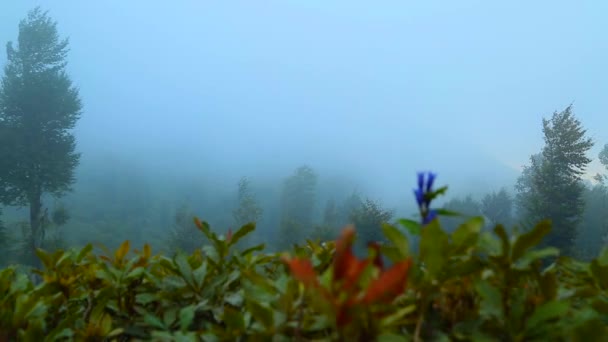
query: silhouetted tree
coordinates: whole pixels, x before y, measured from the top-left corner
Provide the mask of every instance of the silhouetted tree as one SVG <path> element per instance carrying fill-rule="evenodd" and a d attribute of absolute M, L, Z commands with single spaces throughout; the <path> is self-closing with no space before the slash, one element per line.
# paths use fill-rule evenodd
<path fill-rule="evenodd" d="M 583 196 L 585 204 L 585 209 L 583 213 L 577 238 L 577 245 L 580 252 L 577 257 L 588 258 L 597 256 L 599 252 L 606 242 L 606 238 L 608 238 L 608 205 L 608 188 L 603 181 L 591 187 L 586 187 Z"/>
<path fill-rule="evenodd" d="M 299 243 L 310 236 L 313 230 L 313 216 L 316 193 L 317 176 L 313 169 L 307 166 L 297 168 L 294 174 L 285 180 L 282 193 L 281 208 L 280 241 L 280 245 L 286 247 L 294 243 Z"/>
<path fill-rule="evenodd" d="M 0 201 L 6 205 L 30 206 L 30 228 L 29 245 L 32 251 L 40 245 L 42 234 L 41 224 L 42 194 L 49 193 L 58 197 L 69 191 L 74 181 L 74 170 L 79 162 L 79 154 L 75 152 L 75 138 L 69 131 L 74 127 L 81 113 L 81 103 L 77 90 L 73 85 L 65 70 L 68 47 L 68 39 L 60 40 L 55 23 L 39 8 L 35 8 L 19 25 L 18 45 L 14 46 L 10 41 L 6 48 L 8 61 L 2 78 L 0 92 Z"/>
<path fill-rule="evenodd" d="M 583 194 L 585 189 L 581 179 L 587 166 L 591 161 L 586 154 L 593 145 L 592 139 L 585 137 L 586 131 L 572 113 L 572 105 L 562 111 L 554 113 L 551 119 L 543 119 L 543 129 L 545 145 L 542 151 L 542 158 L 531 158 L 532 165 L 522 177 L 527 177 L 521 181 L 518 190 L 529 196 L 523 196 L 522 199 L 530 201 L 519 204 L 524 210 L 524 215 L 535 220 L 548 218 L 552 220 L 553 229 L 545 241 L 550 245 L 558 247 L 566 253 L 570 252 L 577 234 L 577 229 L 584 211 L 584 201 Z"/>
<path fill-rule="evenodd" d="M 192 253 L 197 249 L 202 247 L 205 243 L 206 239 L 202 232 L 196 227 L 193 221 L 194 216 L 186 205 L 182 205 L 175 211 L 173 227 L 170 232 L 169 243 L 170 250 L 174 252 L 177 250 L 181 250 L 188 253 Z"/>
<path fill-rule="evenodd" d="M 447 201 L 443 207 L 448 210 L 456 212 L 467 217 L 477 216 L 481 215 L 481 206 L 479 202 L 474 199 L 471 195 L 468 195 L 463 198 L 457 197 Z M 447 231 L 454 231 L 462 222 L 462 218 L 456 217 L 445 217 L 441 219 L 442 224 Z"/>
<path fill-rule="evenodd" d="M 9 250 L 8 250 L 10 246 L 8 241 L 9 237 L 9 235 L 5 225 L 1 218 L 2 216 L 2 211 L 0 208 L 0 267 L 5 265 L 8 256 Z"/>
<path fill-rule="evenodd" d="M 580 251 L 578 257 L 587 258 L 595 257 L 606 243 L 608 239 L 608 200 L 608 187 L 606 183 L 607 178 L 605 174 L 597 173 L 594 178 L 597 183 L 591 186 L 585 187 L 584 195 L 585 209 L 583 214 L 577 239 L 577 250 Z M 599 160 L 607 170 L 608 168 L 608 145 L 605 145 L 599 154 Z"/>
<path fill-rule="evenodd" d="M 325 208 L 323 212 L 323 222 L 315 227 L 314 231 L 312 235 L 313 239 L 318 239 L 322 241 L 327 241 L 336 239 L 340 223 L 338 209 L 334 200 L 331 199 L 327 201 Z"/>
<path fill-rule="evenodd" d="M 361 208 L 363 204 L 363 201 L 358 191 L 354 191 L 346 198 L 345 198 L 343 202 L 338 211 L 338 216 L 339 224 L 342 225 L 353 224 L 352 220 L 351 220 L 353 213 Z"/>
<path fill-rule="evenodd" d="M 513 208 L 513 199 L 504 187 L 497 192 L 493 192 L 485 195 L 482 199 L 480 205 L 480 212 L 489 220 L 491 225 L 501 224 L 508 227 L 512 224 Z"/>
<path fill-rule="evenodd" d="M 261 218 L 263 214 L 263 209 L 259 205 L 255 196 L 250 189 L 250 181 L 245 176 L 238 182 L 238 191 L 237 195 L 238 203 L 238 207 L 233 212 L 233 217 L 237 226 L 240 227 L 251 222 L 258 222 Z"/>
<path fill-rule="evenodd" d="M 368 198 L 362 202 L 361 206 L 352 212 L 350 218 L 351 222 L 354 224 L 361 243 L 367 244 L 369 242 L 375 242 L 382 241 L 384 237 L 382 230 L 382 224 L 390 221 L 393 216 L 393 212 L 382 208 L 379 203 Z"/>

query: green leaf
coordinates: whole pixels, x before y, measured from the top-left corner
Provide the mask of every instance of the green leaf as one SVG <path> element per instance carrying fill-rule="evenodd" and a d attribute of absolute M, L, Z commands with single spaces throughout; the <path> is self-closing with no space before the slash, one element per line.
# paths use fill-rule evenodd
<path fill-rule="evenodd" d="M 253 221 L 244 225 L 235 232 L 234 233 L 228 245 L 231 246 L 236 244 L 241 239 L 248 234 L 254 231 L 256 227 L 256 225 Z"/>
<path fill-rule="evenodd" d="M 397 249 L 402 252 L 401 258 L 406 258 L 409 254 L 409 242 L 406 236 L 400 232 L 397 228 L 389 224 L 385 223 L 381 225 L 385 236 L 397 247 Z"/>
<path fill-rule="evenodd" d="M 125 240 L 119 247 L 115 252 L 114 255 L 116 263 L 117 262 L 121 262 L 128 253 L 130 249 L 130 244 L 129 240 Z"/>
<path fill-rule="evenodd" d="M 160 329 L 165 330 L 166 328 L 164 324 L 161 319 L 153 315 L 149 314 L 145 314 L 144 317 L 144 322 L 149 325 L 156 328 Z"/>
<path fill-rule="evenodd" d="M 608 266 L 601 266 L 599 263 L 598 259 L 595 259 L 591 261 L 590 266 L 591 273 L 598 284 L 602 289 L 608 289 Z"/>
<path fill-rule="evenodd" d="M 447 261 L 448 243 L 449 245 L 448 236 L 441 228 L 437 220 L 434 220 L 426 226 L 421 232 L 420 247 L 420 257 L 427 269 L 428 275 L 431 279 L 436 279 Z"/>
<path fill-rule="evenodd" d="M 539 244 L 544 237 L 551 231 L 551 224 L 549 220 L 545 220 L 540 222 L 530 231 L 519 236 L 514 243 L 511 257 L 514 262 L 518 260 L 527 250 Z"/>
<path fill-rule="evenodd" d="M 526 329 L 529 331 L 534 329 L 538 329 L 540 324 L 550 320 L 562 318 L 567 312 L 570 306 L 568 302 L 564 301 L 551 301 L 545 303 L 538 307 L 537 307 L 532 315 L 526 322 Z"/>
<path fill-rule="evenodd" d="M 443 208 L 434 209 L 438 216 L 444 216 L 459 217 L 464 216 L 460 213 L 455 211 L 448 210 Z"/>
<path fill-rule="evenodd" d="M 552 247 L 548 247 L 538 250 L 534 250 L 526 252 L 515 264 L 515 268 L 522 270 L 528 268 L 530 264 L 540 259 L 552 256 L 559 256 L 559 249 Z"/>
<path fill-rule="evenodd" d="M 59 255 L 61 255 L 55 263 L 55 267 L 57 268 L 61 268 L 67 262 L 71 260 L 69 260 L 72 255 L 69 253 L 62 253 Z"/>
<path fill-rule="evenodd" d="M 382 318 L 381 322 L 384 327 L 396 325 L 401 325 L 403 324 L 402 320 L 408 315 L 416 310 L 416 306 L 413 304 L 406 306 L 397 310 L 393 313 L 383 318 Z"/>
<path fill-rule="evenodd" d="M 484 219 L 478 216 L 471 218 L 459 226 L 451 235 L 454 245 L 459 249 L 465 246 L 465 243 L 469 243 L 472 248 L 476 239 L 484 224 Z"/>
<path fill-rule="evenodd" d="M 136 268 L 130 271 L 125 278 L 125 280 L 134 280 L 139 278 L 144 274 L 145 270 L 145 268 L 141 267 L 136 267 Z"/>
<path fill-rule="evenodd" d="M 192 323 L 195 315 L 196 307 L 191 305 L 181 309 L 179 314 L 180 328 L 182 332 L 186 331 Z"/>
<path fill-rule="evenodd" d="M 558 286 L 557 277 L 555 272 L 546 272 L 539 277 L 539 285 L 544 297 L 553 300 L 557 295 Z"/>
<path fill-rule="evenodd" d="M 494 228 L 494 230 L 495 234 L 499 237 L 501 246 L 501 256 L 507 261 L 509 257 L 511 252 L 511 246 L 509 238 L 503 225 L 499 224 Z"/>
<path fill-rule="evenodd" d="M 591 305 L 596 311 L 605 315 L 608 314 L 608 301 L 603 299 L 597 298 L 599 299 L 594 300 Z"/>
<path fill-rule="evenodd" d="M 146 305 L 156 300 L 157 300 L 156 295 L 151 293 L 141 293 L 136 295 L 136 301 L 137 303 L 142 305 Z"/>
<path fill-rule="evenodd" d="M 412 340 L 412 339 L 406 336 L 392 333 L 383 333 L 378 336 L 376 341 L 379 342 L 408 342 Z"/>
<path fill-rule="evenodd" d="M 247 306 L 249 310 L 252 314 L 255 319 L 263 324 L 265 328 L 269 329 L 273 328 L 274 324 L 274 316 L 272 310 L 255 301 L 248 301 Z"/>
<path fill-rule="evenodd" d="M 415 236 L 417 236 L 421 234 L 421 226 L 420 222 L 408 219 L 401 219 L 397 221 L 399 222 L 398 223 L 408 230 L 409 233 Z"/>
<path fill-rule="evenodd" d="M 246 249 L 241 252 L 241 255 L 245 256 L 250 254 L 256 251 L 261 251 L 265 249 L 265 244 L 263 243 L 258 245 L 250 247 Z"/>
<path fill-rule="evenodd" d="M 606 247 L 603 247 L 597 259 L 600 266 L 608 266 L 608 246 L 604 246 Z"/>
<path fill-rule="evenodd" d="M 201 288 L 204 284 L 208 271 L 208 264 L 206 260 L 204 260 L 200 266 L 192 272 L 194 282 L 197 288 Z"/>
<path fill-rule="evenodd" d="M 185 281 L 191 286 L 196 286 L 195 283 L 193 273 L 187 258 L 183 253 L 180 252 L 175 256 L 174 261 L 180 274 Z"/>
<path fill-rule="evenodd" d="M 224 301 L 236 307 L 238 307 L 242 306 L 244 300 L 242 291 L 238 291 L 240 292 L 234 292 L 229 294 L 224 297 Z"/>
<path fill-rule="evenodd" d="M 479 311 L 480 316 L 487 318 L 494 317 L 500 319 L 503 317 L 502 299 L 499 289 L 493 286 L 484 280 L 478 280 L 475 284 L 475 288 L 481 299 Z"/>
<path fill-rule="evenodd" d="M 229 331 L 241 333 L 245 330 L 245 324 L 243 316 L 241 312 L 228 306 L 225 306 L 223 314 L 223 320 L 227 327 Z"/>
<path fill-rule="evenodd" d="M 212 231 L 211 233 L 210 225 L 205 221 L 201 221 L 197 218 L 195 216 L 194 221 L 196 226 L 200 231 L 204 233 L 208 240 L 212 241 L 216 239 L 215 235 Z"/>
<path fill-rule="evenodd" d="M 36 248 L 35 253 L 42 262 L 45 268 L 47 269 L 51 269 L 53 265 L 51 264 L 53 264 L 51 255 L 47 253 L 43 250 L 39 248 Z"/>

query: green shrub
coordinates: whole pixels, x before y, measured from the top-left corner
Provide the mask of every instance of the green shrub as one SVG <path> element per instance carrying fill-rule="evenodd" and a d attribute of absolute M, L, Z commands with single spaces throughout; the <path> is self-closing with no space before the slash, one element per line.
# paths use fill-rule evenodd
<path fill-rule="evenodd" d="M 33 271 L 43 279 L 39 284 L 32 283 L 24 270 L 13 266 L 0 270 L 0 340 L 46 341 L 65 340 L 96 340 L 262 341 L 321 340 L 334 341 L 408 341 L 412 340 L 497 341 L 584 341 L 608 339 L 608 248 L 588 263 L 559 255 L 558 249 L 536 247 L 551 229 L 549 222 L 541 222 L 525 233 L 508 234 L 503 226 L 497 224 L 492 231 L 483 231 L 483 218 L 475 217 L 462 222 L 453 232 L 447 233 L 440 224 L 441 209 L 430 209 L 431 201 L 446 189 L 435 191 L 421 184 L 422 193 L 416 195 L 421 205 L 421 221 L 400 220 L 397 225 L 383 224 L 382 229 L 386 243 L 370 243 L 367 258 L 357 258 L 352 251 L 355 235 L 354 227 L 347 227 L 336 241 L 296 245 L 289 254 L 264 254 L 264 244 L 239 251 L 235 244 L 256 228 L 252 223 L 222 237 L 212 231 L 207 223 L 195 219 L 195 225 L 208 243 L 190 253 L 178 252 L 175 256 L 153 255 L 148 244 L 140 251 L 132 249 L 128 240 L 112 253 L 95 254 L 92 246 L 50 253 L 38 249 L 43 268 Z M 414 253 L 408 237 L 411 233 L 419 236 L 419 252 Z"/>

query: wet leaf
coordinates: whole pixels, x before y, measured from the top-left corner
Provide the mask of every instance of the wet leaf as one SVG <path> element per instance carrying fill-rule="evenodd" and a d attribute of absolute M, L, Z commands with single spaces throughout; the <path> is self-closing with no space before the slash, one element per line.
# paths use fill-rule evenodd
<path fill-rule="evenodd" d="M 438 220 L 434 220 L 422 230 L 420 244 L 420 257 L 427 269 L 428 275 L 432 280 L 438 277 L 447 260 L 448 252 L 448 236 L 440 227 Z"/>
<path fill-rule="evenodd" d="M 569 303 L 565 301 L 551 301 L 540 305 L 542 306 L 537 307 L 532 315 L 526 322 L 526 329 L 529 330 L 537 329 L 541 323 L 548 321 L 548 320 L 559 319 L 566 314 L 569 308 Z"/>
<path fill-rule="evenodd" d="M 256 226 L 257 225 L 253 222 L 244 225 L 236 231 L 228 241 L 229 241 L 229 245 L 233 245 L 235 244 L 244 237 L 255 230 Z"/>
<path fill-rule="evenodd" d="M 382 227 L 384 234 L 394 245 L 401 254 L 401 258 L 406 258 L 409 254 L 409 242 L 406 236 L 395 227 L 392 225 L 384 223 Z"/>
<path fill-rule="evenodd" d="M 117 263 L 121 263 L 125 256 L 126 256 L 130 249 L 130 244 L 128 240 L 125 240 L 116 251 L 114 255 L 115 260 Z"/>
<path fill-rule="evenodd" d="M 412 263 L 413 262 L 409 259 L 394 265 L 389 269 L 381 273 L 381 274 L 377 279 L 373 280 L 366 290 L 366 293 L 363 302 L 367 304 L 371 304 L 380 300 L 384 300 L 389 302 L 393 300 L 404 291 L 407 284 L 408 273 Z"/>
<path fill-rule="evenodd" d="M 485 318 L 494 317 L 500 319 L 504 318 L 503 317 L 502 298 L 499 289 L 491 285 L 485 280 L 480 280 L 476 282 L 475 287 L 477 292 L 481 298 L 479 313 L 482 317 L 487 317 Z"/>
<path fill-rule="evenodd" d="M 514 243 L 511 257 L 513 261 L 516 261 L 523 256 L 525 252 L 529 249 L 538 245 L 542 240 L 551 230 L 551 225 L 550 221 L 546 220 L 539 223 L 530 231 L 519 236 Z"/>

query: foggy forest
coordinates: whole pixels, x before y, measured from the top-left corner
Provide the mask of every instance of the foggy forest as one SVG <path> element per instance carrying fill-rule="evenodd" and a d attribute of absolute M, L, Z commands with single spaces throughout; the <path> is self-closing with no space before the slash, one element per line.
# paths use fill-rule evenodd
<path fill-rule="evenodd" d="M 447 340 L 551 340 L 560 336 L 608 336 L 608 278 L 598 270 L 608 269 L 608 131 L 606 122 L 608 78 L 606 37 L 608 2 L 389 1 L 376 3 L 357 1 L 266 1 L 262 2 L 158 1 L 11 1 L 0 1 L 0 42 L 6 46 L 0 55 L 0 267 L 0 280 L 27 274 L 21 290 L 46 296 L 53 279 L 59 279 L 61 255 L 114 255 L 113 267 L 122 271 L 124 255 L 150 250 L 180 267 L 179 260 L 195 265 L 215 265 L 223 247 L 235 249 L 231 267 L 242 273 L 240 299 L 223 311 L 205 323 L 201 298 L 183 295 L 184 303 L 199 298 L 192 314 L 154 325 L 150 318 L 137 319 L 119 315 L 121 299 L 97 311 L 100 330 L 90 329 L 89 302 L 81 305 L 86 314 L 63 325 L 44 315 L 39 326 L 26 319 L 18 327 L 3 318 L 20 299 L 0 299 L 0 341 L 50 339 L 87 340 L 96 334 L 117 340 L 239 340 L 235 332 L 254 340 L 270 340 L 272 334 L 290 340 Z M 405 294 L 389 304 L 404 316 L 388 323 L 349 325 L 362 317 L 355 307 L 326 309 L 296 301 L 314 292 L 293 286 L 292 301 L 330 319 L 299 320 L 289 315 L 280 323 L 254 325 L 255 318 L 276 305 L 247 294 L 250 279 L 243 262 L 271 256 L 277 261 L 268 280 L 308 284 L 303 267 L 284 253 L 311 257 L 319 279 L 336 270 L 343 241 L 352 242 L 353 260 L 380 253 L 391 271 L 401 267 Z M 413 295 L 419 289 L 453 284 L 443 268 L 472 256 L 497 274 L 524 246 L 529 254 L 502 279 L 512 290 L 538 281 L 541 294 L 528 311 L 505 309 L 502 318 L 487 318 L 491 279 L 481 269 L 471 272 L 474 313 L 460 315 L 485 324 L 459 325 L 430 303 L 440 297 Z M 577 279 L 594 279 L 591 316 L 575 327 L 558 325 L 558 315 L 584 316 L 574 304 L 561 308 L 573 287 L 553 268 L 579 271 Z M 512 258 L 492 268 L 491 238 L 513 246 Z M 474 232 L 476 242 L 461 248 L 463 234 Z M 360 310 L 380 315 L 370 298 Z M 545 293 L 547 281 L 530 275 L 557 281 L 551 296 Z M 86 276 L 73 263 L 67 274 Z M 58 299 L 39 297 L 50 309 Z M 446 261 L 432 274 L 440 254 Z M 149 312 L 166 310 L 140 304 Z M 357 312 L 342 321 L 342 312 Z M 350 226 L 358 238 L 349 241 Z M 229 295 L 213 293 L 214 301 Z"/>

